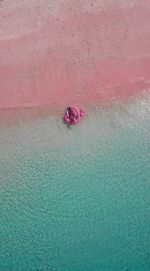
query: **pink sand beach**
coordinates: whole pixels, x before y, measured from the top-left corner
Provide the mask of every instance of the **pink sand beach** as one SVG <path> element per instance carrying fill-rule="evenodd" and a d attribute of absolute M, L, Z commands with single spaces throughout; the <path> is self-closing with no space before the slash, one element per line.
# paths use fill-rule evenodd
<path fill-rule="evenodd" d="M 45 0 L 41 1 L 29 0 L 23 1 L 17 0 L 13 1 L 9 0 L 5 0 L 0 2 L 0 19 L 1 17 L 0 29 L 0 108 L 7 108 L 30 107 L 42 105 L 56 106 L 66 106 L 73 103 L 77 104 L 92 103 L 105 103 L 120 99 L 121 100 L 146 90 L 150 89 L 150 15 L 149 0 L 121 0 L 106 0 L 87 1 L 81 0 L 59 0 L 53 1 Z"/>

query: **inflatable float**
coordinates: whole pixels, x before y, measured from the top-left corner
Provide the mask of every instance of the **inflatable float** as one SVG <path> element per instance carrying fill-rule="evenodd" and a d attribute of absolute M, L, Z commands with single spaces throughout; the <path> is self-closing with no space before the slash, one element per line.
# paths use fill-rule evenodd
<path fill-rule="evenodd" d="M 72 125 L 76 125 L 84 115 L 84 111 L 82 109 L 78 110 L 75 106 L 71 107 L 68 107 L 66 110 L 64 118 L 65 123 Z"/>

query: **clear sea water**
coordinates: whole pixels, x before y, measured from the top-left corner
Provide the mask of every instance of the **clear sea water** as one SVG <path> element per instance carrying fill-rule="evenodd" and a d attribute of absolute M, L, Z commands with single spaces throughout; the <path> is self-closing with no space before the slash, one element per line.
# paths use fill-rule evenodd
<path fill-rule="evenodd" d="M 10 127 L 0 126 L 0 202 L 1 206 L 0 217 L 0 271 L 7 271 L 91 271 L 150 271 L 150 265 L 150 126 L 150 108 L 148 99 L 144 100 L 141 99 L 133 103 L 122 105 L 117 105 L 112 108 L 103 109 L 93 108 L 78 126 L 68 129 L 58 117 L 50 117 L 18 123 Z"/>

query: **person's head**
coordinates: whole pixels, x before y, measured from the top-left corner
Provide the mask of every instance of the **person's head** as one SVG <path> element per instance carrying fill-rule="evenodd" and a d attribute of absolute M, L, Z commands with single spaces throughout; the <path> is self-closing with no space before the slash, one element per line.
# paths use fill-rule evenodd
<path fill-rule="evenodd" d="M 70 114 L 71 110 L 71 107 L 67 107 L 67 110 Z"/>

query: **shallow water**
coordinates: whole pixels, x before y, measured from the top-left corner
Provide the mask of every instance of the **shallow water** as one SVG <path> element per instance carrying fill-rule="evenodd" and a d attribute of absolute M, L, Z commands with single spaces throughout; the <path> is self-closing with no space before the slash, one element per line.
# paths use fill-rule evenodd
<path fill-rule="evenodd" d="M 25 123 L 21 122 L 14 126 L 9 127 L 1 126 L 0 130 L 1 136 L 0 141 L 1 151 L 0 174 L 1 210 L 0 217 L 1 221 L 0 228 L 1 239 L 0 250 L 1 257 L 0 262 L 0 270 L 5 271 L 47 270 L 64 271 L 120 271 L 125 270 L 146 271 L 150 270 L 150 197 L 150 160 L 149 156 L 150 148 L 149 140 L 150 124 L 149 119 L 150 115 L 148 99 L 142 99 L 126 105 L 117 105 L 113 108 L 101 109 L 94 108 L 80 124 L 68 130 L 58 117 L 49 117 Z"/>

